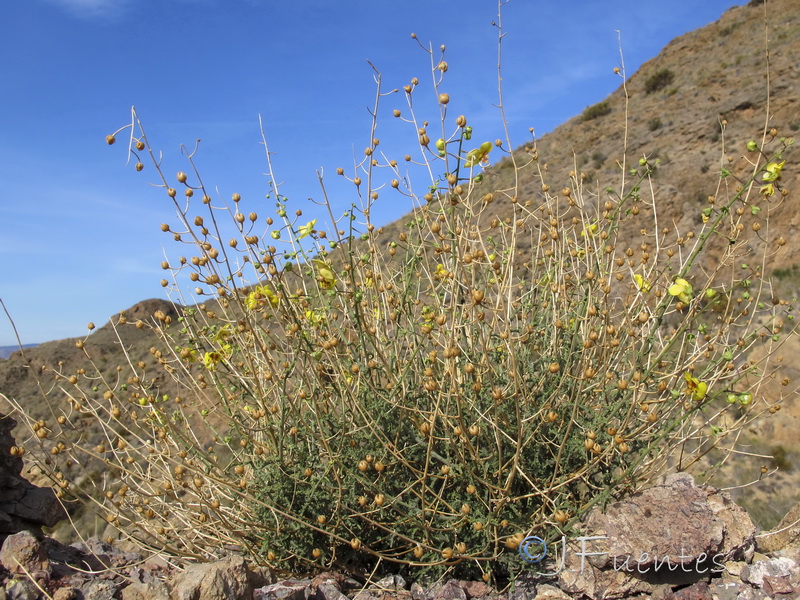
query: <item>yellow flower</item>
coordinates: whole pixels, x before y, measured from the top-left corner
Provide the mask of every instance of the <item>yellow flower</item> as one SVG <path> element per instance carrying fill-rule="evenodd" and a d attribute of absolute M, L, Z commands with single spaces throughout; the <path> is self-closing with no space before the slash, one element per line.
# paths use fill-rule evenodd
<path fill-rule="evenodd" d="M 638 274 L 634 274 L 634 278 L 637 289 L 644 293 L 648 292 L 651 288 L 651 284 L 645 280 L 644 280 L 643 276 L 637 273 Z"/>
<path fill-rule="evenodd" d="M 581 233 L 581 237 L 590 237 L 592 236 L 596 233 L 598 226 L 597 222 L 586 227 Z"/>
<path fill-rule="evenodd" d="M 773 183 L 768 183 L 770 184 L 765 185 L 760 188 L 760 193 L 765 197 L 769 197 L 773 196 L 775 192 L 775 188 Z"/>
<path fill-rule="evenodd" d="M 203 363 L 208 370 L 215 370 L 217 365 L 223 358 L 222 353 L 214 351 L 215 352 L 206 352 L 203 357 Z"/>
<path fill-rule="evenodd" d="M 230 325 L 225 325 L 216 332 L 212 338 L 212 340 L 218 343 L 226 340 L 232 333 Z"/>
<path fill-rule="evenodd" d="M 689 304 L 693 296 L 693 288 L 684 278 L 677 278 L 673 284 L 673 285 L 668 288 L 668 293 L 673 296 L 678 298 L 682 303 Z"/>
<path fill-rule="evenodd" d="M 684 374 L 687 384 L 687 388 L 685 392 L 687 395 L 691 395 L 694 400 L 698 402 L 704 399 L 707 394 L 708 384 L 700 381 L 688 372 Z"/>
<path fill-rule="evenodd" d="M 247 308 L 251 310 L 264 305 L 268 300 L 274 309 L 278 307 L 280 300 L 278 296 L 267 286 L 257 286 L 246 298 L 245 303 Z"/>
<path fill-rule="evenodd" d="M 772 182 L 776 181 L 780 176 L 781 171 L 785 163 L 785 160 L 778 163 L 773 162 L 768 164 L 765 169 L 767 171 L 762 176 L 762 181 Z"/>
<path fill-rule="evenodd" d="M 327 322 L 325 316 L 315 312 L 311 310 L 305 310 L 305 317 L 314 327 L 318 327 L 323 325 Z"/>
<path fill-rule="evenodd" d="M 313 233 L 314 229 L 317 219 L 315 219 L 298 228 L 298 239 L 302 239 Z"/>
<path fill-rule="evenodd" d="M 317 272 L 317 279 L 322 287 L 325 289 L 332 289 L 336 283 L 336 278 L 331 266 L 324 262 L 325 261 L 315 259 L 311 262 L 316 266 Z"/>
<path fill-rule="evenodd" d="M 436 315 L 434 309 L 427 305 L 422 307 L 422 316 L 425 321 L 429 323 L 433 321 Z"/>
<path fill-rule="evenodd" d="M 494 145 L 489 141 L 483 143 L 480 147 L 472 150 L 467 153 L 464 165 L 465 167 L 469 168 L 484 162 L 488 162 L 488 155 Z"/>

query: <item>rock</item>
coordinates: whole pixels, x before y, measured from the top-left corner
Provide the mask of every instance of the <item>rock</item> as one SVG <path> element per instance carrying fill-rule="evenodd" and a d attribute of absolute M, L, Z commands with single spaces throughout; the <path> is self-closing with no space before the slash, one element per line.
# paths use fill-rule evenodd
<path fill-rule="evenodd" d="M 7 600 L 38 600 L 40 597 L 40 590 L 32 581 L 26 578 L 13 578 L 5 587 L 5 592 Z"/>
<path fill-rule="evenodd" d="M 778 577 L 765 575 L 763 581 L 763 590 L 768 594 L 772 596 L 776 594 L 788 594 L 799 591 L 800 589 L 795 587 L 790 581 L 788 577 Z"/>
<path fill-rule="evenodd" d="M 392 575 L 388 575 L 377 582 L 373 587 L 382 590 L 393 590 L 406 589 L 407 584 L 404 578 L 399 575 L 396 574 Z"/>
<path fill-rule="evenodd" d="M 315 600 L 347 600 L 347 597 L 342 592 L 342 583 L 345 579 L 342 575 L 329 572 L 324 572 L 314 578 L 311 583 L 311 587 L 314 592 L 312 596 Z"/>
<path fill-rule="evenodd" d="M 70 586 L 57 589 L 52 596 L 53 600 L 78 600 L 80 594 L 79 590 L 75 588 Z"/>
<path fill-rule="evenodd" d="M 422 586 L 418 583 L 415 582 L 411 584 L 410 591 L 411 596 L 412 600 L 427 600 L 426 592 Z"/>
<path fill-rule="evenodd" d="M 253 595 L 253 600 L 307 600 L 310 595 L 311 580 L 290 580 L 276 582 L 254 590 Z"/>
<path fill-rule="evenodd" d="M 122 589 L 121 596 L 122 600 L 170 600 L 169 588 L 162 582 L 148 582 L 146 583 L 134 582 Z"/>
<path fill-rule="evenodd" d="M 596 508 L 589 513 L 583 523 L 584 536 L 560 542 L 554 550 L 564 555 L 557 576 L 557 586 L 571 594 L 583 593 L 595 598 L 616 598 L 639 594 L 654 594 L 658 585 L 688 586 L 724 572 L 726 562 L 732 560 L 749 560 L 755 550 L 755 529 L 748 515 L 722 492 L 711 487 L 695 485 L 693 478 L 686 474 L 674 474 L 658 481 L 654 486 L 610 504 L 603 509 Z M 707 589 L 693 588 L 691 594 L 701 595 L 710 593 Z"/>
<path fill-rule="evenodd" d="M 320 584 L 316 587 L 316 591 L 314 595 L 314 600 L 347 600 L 347 598 L 337 586 L 331 583 L 326 582 Z"/>
<path fill-rule="evenodd" d="M 253 590 L 244 558 L 240 556 L 233 556 L 226 559 L 211 563 L 191 565 L 175 579 L 171 597 L 175 600 L 250 600 L 253 596 Z"/>
<path fill-rule="evenodd" d="M 464 591 L 468 599 L 479 598 L 484 598 L 494 594 L 494 590 L 484 582 L 478 581 L 460 581 L 458 582 Z"/>
<path fill-rule="evenodd" d="M 27 530 L 40 534 L 42 526 L 52 527 L 66 517 L 66 513 L 52 489 L 35 486 L 22 477 L 23 462 L 21 456 L 11 455 L 11 448 L 16 445 L 11 432 L 17 423 L 14 419 L 6 415 L 0 414 L 0 541 L 7 535 Z"/>
<path fill-rule="evenodd" d="M 599 554 L 589 557 L 592 564 L 599 568 L 623 569 L 641 574 L 660 572 L 665 573 L 670 565 L 678 567 L 674 570 L 687 572 L 686 566 L 698 574 L 722 571 L 722 565 L 729 560 L 742 558 L 755 549 L 755 528 L 746 512 L 732 502 L 726 494 L 708 486 L 696 486 L 692 477 L 687 474 L 675 474 L 666 477 L 652 487 L 609 505 L 604 511 L 594 510 L 586 519 L 585 528 L 589 536 L 602 538 L 588 544 L 589 552 Z"/>
<path fill-rule="evenodd" d="M 29 576 L 38 579 L 42 578 L 49 579 L 51 571 L 49 560 L 42 544 L 27 530 L 7 537 L 0 550 L 0 563 L 13 575 Z"/>
<path fill-rule="evenodd" d="M 467 596 L 465 591 L 458 580 L 450 579 L 443 585 L 433 597 L 433 600 L 467 600 Z"/>
<path fill-rule="evenodd" d="M 686 587 L 682 588 L 677 591 L 668 593 L 663 596 L 663 600 L 714 600 L 713 596 L 706 581 L 701 581 Z"/>
<path fill-rule="evenodd" d="M 544 584 L 536 587 L 536 595 L 533 600 L 570 600 L 570 596 L 555 586 Z"/>
<path fill-rule="evenodd" d="M 741 580 L 759 587 L 763 587 L 765 578 L 785 578 L 788 582 L 793 572 L 797 572 L 797 565 L 792 559 L 780 557 L 756 562 L 750 565 L 746 565 L 741 572 Z"/>
<path fill-rule="evenodd" d="M 545 584 L 537 585 L 538 578 L 529 574 L 523 573 L 514 580 L 512 589 L 507 597 L 511 600 L 533 600 L 536 596 L 539 588 L 544 589 L 550 587 Z"/>
<path fill-rule="evenodd" d="M 119 591 L 122 586 L 122 581 L 112 581 L 98 578 L 95 578 L 84 581 L 81 585 L 76 586 L 78 593 L 78 598 L 83 598 L 83 600 L 115 600 L 118 596 Z"/>
<path fill-rule="evenodd" d="M 622 569 L 604 568 L 597 568 L 588 561 L 582 564 L 580 559 L 575 555 L 582 550 L 572 545 L 567 555 L 564 570 L 560 572 L 556 583 L 559 588 L 571 595 L 584 595 L 597 599 L 620 598 L 637 594 L 650 594 L 653 590 L 653 585 Z"/>
<path fill-rule="evenodd" d="M 800 502 L 797 502 L 787 513 L 777 526 L 768 532 L 764 532 L 758 535 L 756 541 L 759 552 L 770 553 L 791 548 L 796 548 L 800 547 Z"/>
<path fill-rule="evenodd" d="M 712 584 L 710 589 L 713 596 L 720 600 L 737 600 L 741 592 L 741 590 L 744 586 L 740 583 L 729 581 L 719 581 Z"/>

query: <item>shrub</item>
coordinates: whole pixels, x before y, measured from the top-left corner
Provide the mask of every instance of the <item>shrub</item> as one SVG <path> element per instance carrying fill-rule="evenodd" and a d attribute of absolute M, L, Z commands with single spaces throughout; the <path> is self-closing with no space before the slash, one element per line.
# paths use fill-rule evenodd
<path fill-rule="evenodd" d="M 226 207 L 216 204 L 197 175 L 166 176 L 135 111 L 126 134 L 139 171 L 148 155 L 165 197 L 176 207 L 177 223 L 161 229 L 192 252 L 163 266 L 175 275 L 174 292 L 198 295 L 199 303 L 182 306 L 176 318 L 157 310 L 150 322 L 115 322 L 116 327 L 152 327 L 164 342 L 150 353 L 186 393 L 168 397 L 136 356 L 115 380 L 57 372 L 60 392 L 48 393 L 55 421 L 28 420 L 42 463 L 66 497 L 72 494 L 101 509 L 107 520 L 144 544 L 183 557 L 207 558 L 234 547 L 279 571 L 306 571 L 337 567 L 365 575 L 407 569 L 470 576 L 507 576 L 522 564 L 515 552 L 526 535 L 559 536 L 593 506 L 647 481 L 670 465 L 685 468 L 763 413 L 780 407 L 752 394 L 770 374 L 768 358 L 785 334 L 776 319 L 792 307 L 773 303 L 757 257 L 743 255 L 747 235 L 765 218 L 748 209 L 758 196 L 757 178 L 766 199 L 779 188 L 783 162 L 771 157 L 738 189 L 723 185 L 692 231 L 664 230 L 657 220 L 647 159 L 624 171 L 622 185 L 594 195 L 577 175 L 551 185 L 533 144 L 526 153 L 510 152 L 494 173 L 507 175 L 503 181 L 482 177 L 490 152 L 501 153 L 509 143 L 483 141 L 488 132 L 473 132 L 464 116 L 448 117 L 437 82 L 431 108 L 447 137 L 432 144 L 411 85 L 406 93 L 415 154 L 433 176 L 428 188 L 409 188 L 397 162 L 378 158 L 374 120 L 365 157 L 352 174 L 338 170 L 354 193 L 353 206 L 338 217 L 328 203 L 328 227 L 303 215 L 281 192 L 267 155 L 275 212 L 266 217 L 249 211 L 237 194 Z M 381 198 L 405 198 L 415 207 L 403 227 L 382 229 L 372 224 L 369 207 Z M 542 192 L 522 197 L 519 186 L 533 178 Z M 87 417 L 103 432 L 100 440 L 85 437 Z M 93 464 L 103 466 L 102 477 L 80 477 Z M 764 358 L 747 362 L 756 347 Z M 191 153 L 187 172 L 196 173 Z M 515 252 L 528 244 L 530 255 Z"/>
<path fill-rule="evenodd" d="M 581 120 L 588 121 L 610 114 L 612 111 L 609 101 L 605 100 L 585 109 L 581 116 Z"/>
<path fill-rule="evenodd" d="M 669 69 L 665 68 L 654 73 L 645 80 L 645 90 L 647 94 L 653 93 L 663 89 L 672 83 L 674 79 L 674 72 Z"/>
<path fill-rule="evenodd" d="M 781 280 L 797 276 L 800 272 L 800 267 L 795 263 L 790 267 L 782 268 L 778 268 L 774 269 L 772 273 L 774 278 Z"/>

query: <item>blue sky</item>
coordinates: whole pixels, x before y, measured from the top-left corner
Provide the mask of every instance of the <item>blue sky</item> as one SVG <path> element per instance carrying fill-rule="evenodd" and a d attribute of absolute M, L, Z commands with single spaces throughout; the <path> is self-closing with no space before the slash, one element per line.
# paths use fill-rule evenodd
<path fill-rule="evenodd" d="M 244 207 L 266 217 L 275 207 L 265 196 L 268 190 L 257 116 L 262 115 L 282 192 L 309 217 L 317 216 L 308 198 L 319 198 L 318 168 L 333 180 L 336 167 L 351 165 L 369 141 L 369 108 L 376 92 L 369 60 L 382 72 L 384 89 L 401 88 L 413 77 L 430 82 L 430 60 L 409 35 L 414 32 L 424 44 L 445 45 L 449 68 L 444 89 L 452 98 L 449 115 L 465 114 L 480 139 L 503 137 L 497 110 L 496 2 L 489 0 L 410 0 L 393 3 L 385 0 L 29 0 L 0 2 L 0 48 L 2 83 L 0 104 L 0 292 L 25 344 L 82 335 L 89 320 L 103 325 L 111 315 L 146 298 L 167 296 L 160 284 L 164 254 L 173 252 L 170 238 L 158 229 L 162 222 L 175 223 L 174 212 L 162 191 L 148 186 L 153 170 L 136 173 L 126 162 L 124 135 L 110 148 L 104 137 L 130 121 L 130 108 L 135 105 L 153 145 L 164 153 L 164 171 L 169 175 L 187 168 L 178 147 L 202 139 L 197 161 L 207 185 L 225 199 L 240 192 Z M 668 3 L 584 0 L 512 0 L 504 6 L 504 88 L 512 145 L 517 146 L 529 140 L 529 126 L 540 136 L 609 94 L 621 84 L 612 69 L 619 65 L 618 29 L 629 75 L 675 37 L 718 19 L 725 10 L 745 0 L 672 0 Z M 388 222 L 408 212 L 410 205 L 387 197 L 372 214 L 376 223 Z M 378 133 L 382 140 L 396 139 L 398 152 L 405 153 L 410 130 L 397 128 L 389 115 Z M 332 180 L 331 191 L 338 209 L 344 211 L 353 199 Z M 10 323 L 0 314 L 0 346 L 16 344 Z M 406 108 L 402 92 L 383 100 L 383 111 Z"/>

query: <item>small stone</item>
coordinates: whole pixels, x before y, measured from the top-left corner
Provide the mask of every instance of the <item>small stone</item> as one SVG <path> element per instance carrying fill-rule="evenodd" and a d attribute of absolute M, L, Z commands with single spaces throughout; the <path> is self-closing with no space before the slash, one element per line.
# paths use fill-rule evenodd
<path fill-rule="evenodd" d="M 570 600 L 570 596 L 558 588 L 547 584 L 542 584 L 536 588 L 536 595 L 533 600 Z"/>
<path fill-rule="evenodd" d="M 40 596 L 40 592 L 36 585 L 33 582 L 26 578 L 15 578 L 5 585 L 5 593 L 7 600 L 38 600 Z"/>
<path fill-rule="evenodd" d="M 711 590 L 712 596 L 716 597 L 719 600 L 736 600 L 739 596 L 742 587 L 745 587 L 741 584 L 733 581 L 725 581 L 723 582 L 718 582 L 711 586 Z"/>
<path fill-rule="evenodd" d="M 73 587 L 69 586 L 60 588 L 55 591 L 52 596 L 52 600 L 76 600 L 79 595 L 79 591 Z"/>
<path fill-rule="evenodd" d="M 254 590 L 253 595 L 253 600 L 306 600 L 310 597 L 311 587 L 311 580 L 306 579 L 304 580 L 284 580 Z"/>
<path fill-rule="evenodd" d="M 771 595 L 778 594 L 789 594 L 795 591 L 799 591 L 790 583 L 789 577 L 780 577 L 765 575 L 763 579 L 763 588 L 765 592 Z"/>
<path fill-rule="evenodd" d="M 415 582 L 411 584 L 410 592 L 412 600 L 427 600 L 426 594 L 424 588 L 419 584 Z"/>
<path fill-rule="evenodd" d="M 467 600 L 467 596 L 464 590 L 458 581 L 454 579 L 450 579 L 433 597 L 433 600 Z"/>
<path fill-rule="evenodd" d="M 743 568 L 741 572 L 741 579 L 746 582 L 759 587 L 763 586 L 765 576 L 778 577 L 784 577 L 788 578 L 791 574 L 792 570 L 796 570 L 797 565 L 793 560 L 783 557 L 778 557 L 756 562 Z"/>
<path fill-rule="evenodd" d="M 324 582 L 317 585 L 314 597 L 315 600 L 347 600 L 347 598 L 341 591 L 338 586 L 333 583 Z"/>
<path fill-rule="evenodd" d="M 121 596 L 123 600 L 170 600 L 169 588 L 162 582 L 153 582 L 141 583 L 135 582 L 122 589 Z"/>
<path fill-rule="evenodd" d="M 493 590 L 490 586 L 483 582 L 479 581 L 460 581 L 459 583 L 466 595 L 468 599 L 481 598 L 492 594 Z"/>
<path fill-rule="evenodd" d="M 79 585 L 74 586 L 78 589 L 79 594 L 78 598 L 83 598 L 87 600 L 116 600 L 119 596 L 119 591 L 121 587 L 121 583 L 96 578 L 88 580 Z"/>
<path fill-rule="evenodd" d="M 377 582 L 374 587 L 383 590 L 389 590 L 406 589 L 406 581 L 402 576 L 395 574 L 391 575 L 388 575 Z"/>

